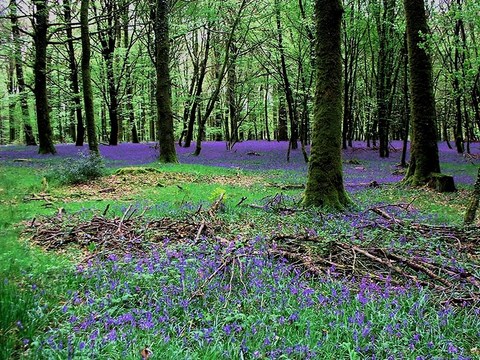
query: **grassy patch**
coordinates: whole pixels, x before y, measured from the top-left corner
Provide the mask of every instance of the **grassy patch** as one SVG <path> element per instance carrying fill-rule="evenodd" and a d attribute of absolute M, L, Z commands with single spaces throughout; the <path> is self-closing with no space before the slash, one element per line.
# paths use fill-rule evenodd
<path fill-rule="evenodd" d="M 44 181 L 45 172 L 21 167 L 3 167 L 0 174 L 0 275 L 0 311 L 2 340 L 0 358 L 138 358 L 141 351 L 147 347 L 153 351 L 153 358 L 175 359 L 274 358 L 304 359 L 309 358 L 428 358 L 473 358 L 480 336 L 479 312 L 474 308 L 454 308 L 442 305 L 427 289 L 397 286 L 393 282 L 380 285 L 367 279 L 313 278 L 301 268 L 270 256 L 262 240 L 276 234 L 314 234 L 327 242 L 343 241 L 415 252 L 447 253 L 452 245 L 443 238 L 423 237 L 407 229 L 402 233 L 371 225 L 380 222 L 369 209 L 379 207 L 407 223 L 461 224 L 468 185 L 455 194 L 437 194 L 428 190 L 386 185 L 375 188 L 361 185 L 352 194 L 356 207 L 348 214 L 330 214 L 323 211 L 297 208 L 303 190 L 280 185 L 301 185 L 305 175 L 293 170 L 263 172 L 195 165 L 170 165 L 150 164 L 154 171 L 115 174 L 111 168 L 108 175 L 82 185 L 64 186 Z M 208 219 L 208 208 L 224 193 L 224 205 L 215 213 L 215 221 L 223 224 L 215 234 L 203 237 L 201 242 L 174 243 L 162 242 L 155 251 L 136 256 L 96 257 L 76 268 L 78 250 L 69 249 L 58 252 L 48 252 L 24 242 L 21 223 L 64 214 L 88 221 L 108 208 L 107 217 L 120 219 L 130 209 L 150 220 L 168 217 L 175 219 Z M 215 237 L 236 241 L 221 247 Z M 469 263 L 459 262 L 458 266 L 479 265 L 473 257 Z"/>

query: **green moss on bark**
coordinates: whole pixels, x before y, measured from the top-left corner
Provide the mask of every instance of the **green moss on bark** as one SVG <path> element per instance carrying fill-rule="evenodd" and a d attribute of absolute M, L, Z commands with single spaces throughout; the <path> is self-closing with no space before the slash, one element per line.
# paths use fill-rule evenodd
<path fill-rule="evenodd" d="M 435 102 L 433 88 L 432 65 L 430 57 L 422 43 L 424 42 L 423 34 L 429 34 L 424 4 L 422 0 L 404 0 L 404 4 L 407 27 L 407 35 L 408 57 L 410 69 L 410 85 L 412 122 L 411 163 L 406 175 L 405 182 L 414 186 L 422 186 L 428 182 L 432 173 L 440 173 L 440 168 L 437 141 L 436 118 Z"/>
<path fill-rule="evenodd" d="M 307 183 L 303 202 L 304 206 L 319 206 L 340 209 L 345 208 L 349 203 L 349 199 L 345 191 L 343 183 L 341 152 L 342 95 L 342 87 L 341 78 L 342 74 L 341 53 L 341 22 L 343 10 L 340 1 L 322 0 L 317 0 L 315 4 L 317 41 L 316 46 L 317 71 L 316 88 L 314 103 L 314 119 L 311 152 L 309 163 Z"/>
<path fill-rule="evenodd" d="M 156 5 L 155 33 L 156 43 L 156 65 L 157 85 L 156 89 L 158 134 L 160 153 L 159 158 L 160 162 L 169 163 L 178 163 L 175 147 L 172 106 L 171 93 L 171 83 L 169 69 L 170 43 L 168 18 L 169 8 L 169 1 L 165 0 L 157 0 Z"/>

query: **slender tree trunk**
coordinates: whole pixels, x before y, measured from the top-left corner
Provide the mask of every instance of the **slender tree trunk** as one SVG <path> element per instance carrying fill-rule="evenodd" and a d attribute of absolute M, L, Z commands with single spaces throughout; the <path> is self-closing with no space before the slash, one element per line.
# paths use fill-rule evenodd
<path fill-rule="evenodd" d="M 238 125 L 238 108 L 236 98 L 236 85 L 237 81 L 236 68 L 235 62 L 233 62 L 229 68 L 227 74 L 227 97 L 229 113 L 230 129 L 229 144 L 229 148 L 239 140 Z M 233 41 L 230 47 L 230 52 L 236 56 L 237 52 L 237 49 Z"/>
<path fill-rule="evenodd" d="M 115 82 L 114 65 L 114 61 L 113 52 L 109 52 L 106 56 L 106 62 L 107 70 L 106 68 L 107 84 L 108 92 L 109 96 L 108 111 L 110 123 L 110 130 L 109 145 L 118 145 L 119 128 L 118 113 L 118 96 Z"/>
<path fill-rule="evenodd" d="M 126 92 L 126 108 L 128 115 L 132 143 L 139 143 L 138 133 L 135 118 L 135 114 L 134 110 L 133 101 L 134 85 L 132 80 L 131 69 L 131 65 L 128 56 L 126 56 L 125 60 L 127 63 L 126 78 L 125 82 Z M 124 47 L 127 52 L 130 46 L 129 27 L 129 1 L 123 1 L 122 6 L 123 44 Z"/>
<path fill-rule="evenodd" d="M 287 110 L 285 106 L 285 99 L 284 95 L 283 90 L 279 90 L 278 93 L 278 119 L 277 124 L 278 122 L 277 139 L 279 141 L 288 141 L 287 115 Z"/>
<path fill-rule="evenodd" d="M 90 40 L 88 18 L 89 0 L 81 0 L 81 10 L 80 14 L 82 46 L 82 60 L 81 64 L 82 70 L 83 95 L 85 111 L 86 122 L 88 142 L 90 152 L 94 154 L 99 154 L 98 147 L 94 115 L 94 110 L 93 95 L 91 83 L 90 64 Z"/>
<path fill-rule="evenodd" d="M 268 110 L 269 98 L 268 100 L 269 92 L 269 79 L 268 74 L 265 81 L 264 104 L 264 116 L 265 126 L 266 138 L 270 143 L 271 139 L 269 125 L 269 117 Z"/>
<path fill-rule="evenodd" d="M 396 8 L 395 0 L 383 0 L 383 8 L 378 16 L 377 22 L 377 26 L 379 37 L 379 45 L 377 87 L 377 108 L 378 120 L 379 142 L 379 154 L 381 158 L 385 158 L 389 157 L 389 138 L 391 107 L 391 103 L 393 99 L 394 91 L 394 83 L 393 79 L 395 71 L 393 61 L 393 49 L 392 45 L 394 38 L 395 6 Z"/>
<path fill-rule="evenodd" d="M 51 123 L 50 122 L 47 88 L 47 48 L 48 42 L 47 38 L 48 22 L 48 8 L 46 0 L 34 0 L 35 10 L 35 32 L 34 36 L 35 50 L 34 72 L 35 80 L 35 86 L 34 91 L 36 106 L 36 114 L 39 138 L 39 154 L 55 154 L 56 150 L 53 143 Z"/>
<path fill-rule="evenodd" d="M 317 71 L 316 88 L 314 103 L 314 121 L 310 160 L 308 166 L 308 172 L 307 183 L 303 203 L 307 206 L 324 206 L 338 209 L 342 209 L 349 204 L 349 199 L 344 189 L 342 170 L 341 150 L 342 134 L 342 80 L 341 35 L 342 6 L 339 0 L 315 0 L 315 6 L 317 43 L 316 48 Z"/>
<path fill-rule="evenodd" d="M 423 41 L 422 34 L 429 34 L 427 23 L 425 9 L 423 0 L 404 0 L 407 29 L 407 38 L 410 73 L 410 87 L 412 114 L 411 162 L 405 180 L 412 185 L 419 186 L 426 184 L 431 178 L 432 173 L 440 173 L 437 139 L 435 102 L 433 90 L 432 65 L 431 60 L 426 50 L 422 45 Z"/>
<path fill-rule="evenodd" d="M 4 119 L 3 115 L 0 110 L 0 145 L 5 145 L 4 132 Z"/>
<path fill-rule="evenodd" d="M 402 154 L 400 166 L 406 169 L 407 165 L 406 159 L 407 153 L 408 140 L 410 132 L 410 105 L 409 101 L 408 80 L 408 64 L 407 45 L 407 41 L 406 36 L 404 40 L 403 53 L 403 85 L 404 111 L 403 118 L 404 116 L 403 137 L 403 141 Z"/>
<path fill-rule="evenodd" d="M 14 61 L 11 59 L 8 64 L 7 84 L 9 95 L 8 107 L 9 111 L 8 110 L 9 118 L 9 131 L 8 142 L 13 143 L 16 138 L 16 120 L 15 116 L 16 100 L 15 102 L 16 91 L 14 81 Z"/>
<path fill-rule="evenodd" d="M 289 148 L 294 150 L 298 148 L 298 114 L 295 108 L 295 102 L 286 65 L 285 49 L 284 49 L 282 28 L 281 24 L 281 20 L 280 5 L 279 0 L 275 0 L 275 7 L 276 19 L 277 31 L 278 43 L 280 55 L 281 74 L 283 82 L 283 87 L 285 94 L 286 102 L 287 100 L 288 113 L 290 121 L 290 144 Z"/>
<path fill-rule="evenodd" d="M 64 15 L 66 27 L 68 57 L 69 61 L 70 79 L 70 83 L 73 94 L 74 109 L 77 121 L 76 136 L 76 141 L 75 139 L 76 146 L 83 146 L 85 134 L 85 130 L 83 122 L 80 90 L 79 86 L 78 69 L 76 60 L 73 39 L 73 34 L 71 20 L 71 4 L 70 0 L 64 0 L 63 7 L 64 5 Z"/>
<path fill-rule="evenodd" d="M 178 163 L 175 147 L 173 117 L 171 99 L 171 86 L 169 65 L 170 53 L 170 49 L 169 26 L 168 22 L 170 1 L 166 0 L 156 0 L 156 7 L 155 31 L 156 53 L 156 67 L 157 85 L 156 89 L 158 138 L 159 142 L 160 152 L 159 161 L 167 163 Z"/>
<path fill-rule="evenodd" d="M 98 25 L 99 29 L 98 34 L 99 39 L 102 49 L 102 56 L 105 62 L 106 70 L 106 91 L 108 95 L 108 109 L 110 128 L 109 145 L 117 145 L 119 136 L 119 127 L 118 112 L 119 108 L 117 82 L 115 77 L 114 64 L 115 59 L 114 55 L 117 44 L 117 38 L 120 33 L 118 30 L 118 23 L 116 13 L 116 2 L 113 0 L 107 0 L 104 2 L 105 16 L 107 23 L 106 28 L 101 28 L 100 23 Z M 95 11 L 95 16 L 99 17 L 96 12 L 95 1 L 92 5 Z"/>
<path fill-rule="evenodd" d="M 207 65 L 209 56 L 210 48 L 211 30 L 209 25 L 207 31 L 205 43 L 204 57 L 199 67 L 198 72 L 198 80 L 195 88 L 196 88 L 192 105 L 190 109 L 188 126 L 185 141 L 184 147 L 186 148 L 190 147 L 193 139 L 194 125 L 199 106 L 200 106 L 201 97 L 203 90 L 203 85 L 207 70 Z M 200 127 L 200 118 L 198 118 L 199 125 Z"/>
<path fill-rule="evenodd" d="M 201 150 L 202 137 L 205 129 L 206 122 L 212 113 L 219 98 L 219 95 L 222 88 L 222 83 L 230 65 L 236 61 L 235 54 L 230 54 L 231 44 L 233 43 L 237 28 L 239 26 L 242 16 L 242 14 L 248 4 L 248 0 L 242 0 L 240 4 L 234 21 L 227 38 L 225 49 L 225 54 L 221 68 L 218 72 L 218 74 L 213 92 L 206 105 L 203 117 L 199 116 L 199 123 L 198 136 L 194 155 L 197 156 L 200 154 Z"/>
<path fill-rule="evenodd" d="M 18 89 L 20 98 L 20 102 L 22 113 L 24 134 L 25 138 L 25 144 L 28 146 L 37 146 L 30 120 L 30 115 L 28 105 L 28 101 L 23 71 L 23 61 L 20 43 L 20 32 L 18 22 L 16 0 L 10 0 L 11 23 L 12 29 L 11 28 L 14 45 L 15 65 Z"/>

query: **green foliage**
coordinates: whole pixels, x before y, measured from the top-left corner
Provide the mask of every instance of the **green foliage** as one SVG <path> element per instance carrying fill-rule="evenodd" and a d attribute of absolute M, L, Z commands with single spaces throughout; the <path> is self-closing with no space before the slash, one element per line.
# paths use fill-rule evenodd
<path fill-rule="evenodd" d="M 105 174 L 105 166 L 102 158 L 95 154 L 87 154 L 80 153 L 79 158 L 69 158 L 55 168 L 47 175 L 47 179 L 55 181 L 62 185 L 69 185 L 87 183 L 101 177 Z"/>

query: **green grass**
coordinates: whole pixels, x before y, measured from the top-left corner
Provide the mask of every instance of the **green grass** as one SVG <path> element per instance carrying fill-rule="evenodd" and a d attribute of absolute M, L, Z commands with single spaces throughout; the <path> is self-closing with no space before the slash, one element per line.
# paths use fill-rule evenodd
<path fill-rule="evenodd" d="M 348 239 L 352 232 L 352 224 L 341 216 L 333 216 L 317 210 L 300 210 L 286 215 L 273 206 L 265 210 L 247 206 L 253 204 L 262 206 L 279 193 L 285 196 L 284 206 L 295 208 L 301 196 L 301 190 L 281 190 L 258 182 L 248 188 L 234 185 L 223 185 L 203 180 L 218 176 L 263 176 L 266 183 L 299 184 L 298 173 L 280 171 L 263 173 L 196 165 L 151 165 L 163 171 L 194 176 L 199 179 L 196 183 L 180 182 L 166 186 L 146 188 L 130 196 L 131 200 L 95 200 L 63 201 L 64 188 L 52 181 L 45 190 L 43 179 L 47 172 L 23 167 L 0 167 L 0 307 L 0 360 L 23 356 L 27 358 L 65 358 L 62 352 L 35 352 L 48 329 L 57 328 L 66 336 L 71 333 L 67 319 L 71 315 L 83 316 L 93 309 L 85 304 L 63 310 L 63 306 L 70 301 L 72 291 L 99 291 L 96 279 L 86 279 L 75 273 L 75 253 L 48 253 L 25 242 L 21 234 L 21 222 L 44 216 L 54 216 L 60 207 L 70 214 L 79 212 L 86 221 L 110 204 L 109 217 L 120 216 L 130 204 L 139 208 L 139 213 L 148 207 L 145 217 L 190 217 L 201 205 L 205 210 L 224 192 L 225 206 L 217 217 L 227 224 L 229 234 L 218 234 L 226 237 L 238 235 L 247 238 L 267 236 L 273 232 L 297 234 L 313 229 L 324 239 Z M 377 334 L 377 355 L 386 356 L 391 349 L 407 349 L 415 334 L 420 333 L 420 340 L 414 354 L 427 354 L 441 358 L 448 355 L 450 341 L 468 351 L 478 344 L 478 318 L 468 309 L 456 310 L 445 325 L 439 315 L 438 304 L 424 290 L 397 296 L 400 309 L 391 319 L 391 303 L 378 301 L 363 306 L 353 297 L 338 305 L 338 313 L 305 308 L 298 310 L 300 320 L 286 326 L 279 323 L 280 317 L 290 315 L 299 308 L 299 296 L 285 292 L 281 305 L 273 300 L 276 296 L 265 287 L 265 293 L 238 297 L 237 312 L 214 300 L 197 304 L 192 311 L 212 312 L 208 322 L 193 323 L 189 313 L 177 313 L 177 321 L 193 328 L 212 327 L 216 329 L 211 342 L 189 340 L 188 347 L 172 334 L 170 342 L 162 342 L 144 330 L 130 334 L 138 344 L 127 348 L 120 343 L 97 349 L 106 358 L 137 358 L 140 347 L 155 343 L 155 355 L 167 359 L 214 359 L 241 358 L 240 345 L 221 331 L 231 322 L 241 322 L 246 346 L 250 349 L 260 349 L 259 359 L 274 345 L 264 345 L 265 338 L 271 337 L 270 342 L 287 341 L 286 347 L 301 344 L 314 348 L 317 344 L 307 342 L 306 331 L 322 335 L 325 339 L 321 349 L 325 358 L 364 358 L 355 350 L 358 346 L 365 347 L 369 344 L 344 341 L 363 328 L 339 326 L 361 310 L 372 325 L 372 333 Z M 406 220 L 440 224 L 444 223 L 461 225 L 466 193 L 438 194 L 422 189 L 406 189 L 395 184 L 374 189 L 368 188 L 351 195 L 357 207 L 352 210 L 354 214 L 382 204 L 410 203 L 413 210 L 402 214 Z M 418 248 L 443 248 L 448 245 L 432 243 L 432 239 L 417 239 L 415 244 L 402 244 L 390 233 L 376 229 L 365 233 L 366 241 Z M 119 276 L 119 281 L 131 281 L 132 286 L 139 286 L 150 294 L 160 294 L 163 290 L 148 277 L 132 278 L 126 273 Z M 399 337 L 381 335 L 386 328 L 404 320 L 408 322 Z M 25 201 L 25 197 L 45 191 L 55 200 L 48 208 L 45 201 Z M 306 279 L 318 293 L 331 294 L 332 285 Z M 420 305 L 424 310 L 422 316 L 409 312 Z M 120 307 L 123 312 L 135 305 L 124 301 Z M 73 339 L 77 347 L 89 334 Z M 174 276 L 176 264 L 172 263 L 169 274 Z M 88 358 L 92 353 L 79 353 L 79 358 Z M 98 300 L 108 295 L 108 289 L 106 293 L 98 292 Z M 258 336 L 248 333 L 256 325 Z M 269 274 L 265 274 L 265 284 L 272 280 Z M 248 198 L 242 205 L 236 206 L 244 196 Z M 24 339 L 35 342 L 29 345 L 23 343 Z M 237 273 L 233 279 L 241 279 L 243 275 Z M 287 286 L 291 278 L 286 278 L 283 286 Z M 57 166 L 59 162 L 51 161 L 51 167 Z M 41 295 L 31 287 L 42 289 Z M 426 322 L 419 328 L 420 319 Z"/>

